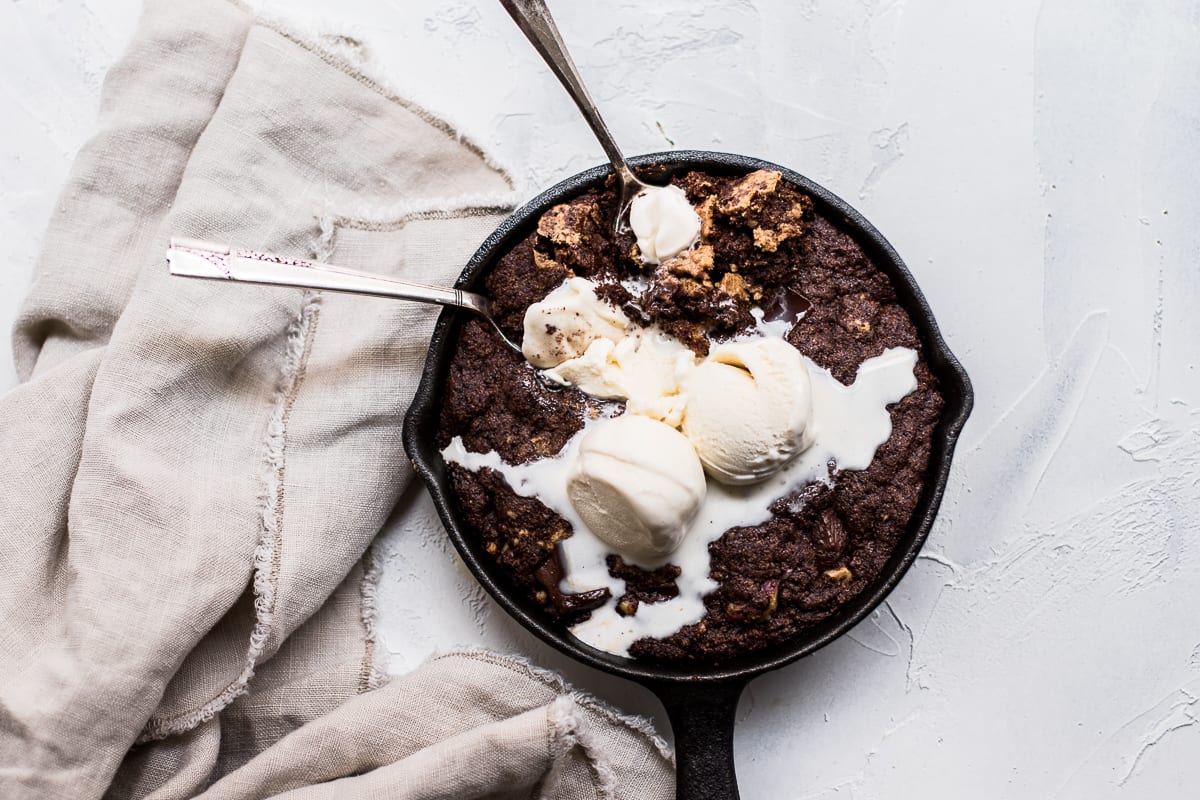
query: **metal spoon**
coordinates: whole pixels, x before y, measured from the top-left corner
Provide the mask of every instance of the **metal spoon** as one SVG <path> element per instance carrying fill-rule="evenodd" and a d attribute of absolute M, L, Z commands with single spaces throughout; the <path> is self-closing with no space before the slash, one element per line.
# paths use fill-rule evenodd
<path fill-rule="evenodd" d="M 227 245 L 191 239 L 172 237 L 167 252 L 167 262 L 172 275 L 195 278 L 222 280 L 263 285 L 296 287 L 400 299 L 465 308 L 478 314 L 491 323 L 506 344 L 520 354 L 521 348 L 507 337 L 491 313 L 491 302 L 486 296 L 453 288 L 444 288 L 409 282 L 320 263 L 242 249 L 234 249 Z"/>
<path fill-rule="evenodd" d="M 499 0 L 504 7 L 571 96 L 604 150 L 620 183 L 620 200 L 614 229 L 620 231 L 630 204 L 638 193 L 653 187 L 640 180 L 632 171 L 590 96 L 563 42 L 544 0 Z"/>

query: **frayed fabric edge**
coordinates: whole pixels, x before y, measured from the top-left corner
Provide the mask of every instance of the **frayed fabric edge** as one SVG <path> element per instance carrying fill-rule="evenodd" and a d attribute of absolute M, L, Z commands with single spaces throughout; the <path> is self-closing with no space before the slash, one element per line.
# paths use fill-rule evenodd
<path fill-rule="evenodd" d="M 302 381 L 319 314 L 320 294 L 305 292 L 301 310 L 288 329 L 286 343 L 272 415 L 268 425 L 262 466 L 260 500 L 261 536 L 254 553 L 252 586 L 254 595 L 255 623 L 252 629 L 242 673 L 218 695 L 195 711 L 172 718 L 151 718 L 135 742 L 142 743 L 184 733 L 211 719 L 239 696 L 246 692 L 259 660 L 275 630 L 274 617 L 281 548 L 281 512 L 287 424 L 296 393 Z"/>
<path fill-rule="evenodd" d="M 378 582 L 381 571 L 381 564 L 376 549 L 376 544 L 371 544 L 363 556 L 363 575 L 361 581 L 361 612 L 365 641 L 363 662 L 360 677 L 360 693 L 376 689 L 384 685 L 388 679 L 384 649 L 379 646 L 377 623 L 378 614 L 377 601 Z"/>
<path fill-rule="evenodd" d="M 569 698 L 575 704 L 594 713 L 611 722 L 625 727 L 648 740 L 660 756 L 675 766 L 675 752 L 656 730 L 649 719 L 621 712 L 605 701 L 587 692 L 576 689 L 557 673 L 533 664 L 527 659 L 520 656 L 500 654 L 484 648 L 454 648 L 453 649 L 434 654 L 426 660 L 426 664 L 442 659 L 459 657 L 477 660 L 507 668 L 544 684 L 559 694 Z"/>
<path fill-rule="evenodd" d="M 194 711 L 171 718 L 150 718 L 135 741 L 139 744 L 183 734 L 208 721 L 246 691 L 260 658 L 275 631 L 274 619 L 281 541 L 279 519 L 287 419 L 302 377 L 318 315 L 321 294 L 306 292 L 301 312 L 289 327 L 280 383 L 267 435 L 262 495 L 262 535 L 253 555 L 253 583 L 255 618 L 242 672 L 221 693 Z M 472 195 L 393 206 L 363 208 L 353 215 L 329 215 L 318 220 L 321 233 L 315 248 L 317 258 L 326 258 L 332 250 L 334 236 L 338 227 L 359 227 L 384 230 L 398 228 L 415 219 L 508 214 L 522 198 L 516 189 L 512 169 L 498 161 L 446 119 L 405 98 L 388 83 L 365 72 L 370 60 L 364 43 L 345 26 L 325 25 L 323 30 L 308 30 L 265 16 L 261 4 L 227 0 L 233 6 L 255 16 L 254 23 L 276 33 L 312 53 L 459 142 L 502 176 L 513 191 L 488 195 Z M 379 569 L 370 548 L 363 561 L 362 611 L 367 651 L 364 655 L 363 686 L 369 691 L 386 683 L 388 675 L 376 640 L 376 592 Z"/>
<path fill-rule="evenodd" d="M 399 230 L 411 222 L 419 220 L 444 219 L 459 219 L 467 217 L 500 216 L 509 214 L 521 201 L 516 191 L 503 193 L 469 194 L 451 198 L 434 198 L 384 205 L 364 205 L 358 208 L 323 214 L 317 219 L 323 235 L 319 244 L 324 246 L 324 256 L 318 248 L 318 258 L 327 257 L 332 250 L 332 234 L 338 228 L 347 228 L 377 231 L 390 231 Z"/>
<path fill-rule="evenodd" d="M 547 720 L 551 730 L 550 751 L 551 765 L 540 785 L 539 799 L 550 800 L 558 796 L 557 790 L 569 755 L 577 748 L 581 750 L 594 776 L 597 795 L 602 800 L 611 800 L 615 795 L 617 781 L 615 772 L 604 755 L 591 730 L 586 716 L 580 713 L 580 705 L 572 695 L 561 695 L 547 707 Z"/>
<path fill-rule="evenodd" d="M 303 25 L 291 18 L 295 12 L 280 3 L 256 2 L 254 6 L 255 24 L 270 30 L 302 47 L 394 103 L 409 111 L 461 144 L 502 176 L 508 185 L 516 189 L 515 170 L 495 158 L 471 137 L 463 133 L 465 128 L 441 114 L 435 114 L 406 96 L 420 94 L 410 86 L 403 91 L 390 81 L 376 75 L 365 40 L 369 35 L 344 22 L 315 18 Z M 237 0 L 227 0 L 244 9 L 247 5 Z M 281 18 L 286 12 L 290 19 L 285 23 Z"/>

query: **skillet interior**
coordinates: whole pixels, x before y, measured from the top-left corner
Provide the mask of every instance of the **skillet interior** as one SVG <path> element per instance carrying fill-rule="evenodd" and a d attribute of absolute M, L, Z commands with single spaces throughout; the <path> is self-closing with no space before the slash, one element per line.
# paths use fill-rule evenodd
<path fill-rule="evenodd" d="M 436 325 L 422 379 L 406 418 L 404 437 L 406 451 L 427 487 L 450 538 L 475 577 L 502 607 L 542 640 L 570 656 L 599 669 L 654 686 L 740 683 L 756 674 L 783 666 L 828 644 L 867 616 L 897 583 L 914 560 L 931 527 L 944 491 L 955 444 L 972 406 L 972 390 L 965 371 L 943 341 L 927 303 L 899 256 L 878 231 L 847 203 L 814 182 L 786 168 L 746 156 L 700 151 L 673 151 L 629 159 L 642 176 L 658 182 L 677 172 L 698 169 L 717 174 L 741 174 L 761 168 L 779 170 L 785 179 L 812 196 L 816 210 L 851 234 L 878 268 L 891 278 L 899 299 L 917 326 L 931 371 L 936 375 L 946 406 L 934 431 L 928 478 L 908 529 L 875 582 L 826 621 L 795 637 L 744 657 L 708 664 L 695 663 L 659 665 L 618 657 L 583 644 L 547 618 L 538 606 L 513 587 L 499 565 L 485 553 L 459 513 L 436 441 L 445 381 L 460 327 L 468 312 L 446 308 Z M 532 231 L 543 211 L 602 183 L 612 170 L 606 165 L 581 172 L 546 191 L 512 214 L 481 246 L 462 273 L 456 287 L 475 290 L 482 289 L 482 279 L 498 259 Z"/>

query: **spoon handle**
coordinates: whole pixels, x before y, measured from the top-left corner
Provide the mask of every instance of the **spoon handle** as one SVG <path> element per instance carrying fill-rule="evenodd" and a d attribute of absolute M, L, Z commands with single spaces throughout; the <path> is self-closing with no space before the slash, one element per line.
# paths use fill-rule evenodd
<path fill-rule="evenodd" d="M 500 0 L 500 2 L 561 82 L 576 104 L 601 145 L 623 184 L 639 182 L 629 166 L 602 118 L 568 53 L 544 0 Z"/>
<path fill-rule="evenodd" d="M 186 277 L 232 281 L 263 285 L 297 287 L 400 299 L 467 308 L 489 317 L 489 301 L 483 296 L 458 289 L 429 286 L 318 263 L 242 249 L 234 249 L 222 244 L 181 238 L 172 238 L 166 255 L 171 274 Z"/>

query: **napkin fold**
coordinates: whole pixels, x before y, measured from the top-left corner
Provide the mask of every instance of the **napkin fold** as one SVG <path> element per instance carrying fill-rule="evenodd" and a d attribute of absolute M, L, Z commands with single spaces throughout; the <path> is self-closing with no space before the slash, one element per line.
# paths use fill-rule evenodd
<path fill-rule="evenodd" d="M 386 681 L 374 638 L 372 541 L 413 475 L 401 445 L 402 420 L 418 380 L 437 309 L 394 301 L 170 278 L 163 262 L 168 236 L 189 235 L 446 286 L 514 203 L 511 178 L 446 123 L 390 92 L 343 58 L 226 0 L 149 1 L 129 51 L 106 77 L 97 135 L 80 151 L 48 230 L 32 289 L 13 333 L 20 385 L 0 400 L 0 689 L 0 795 L 6 798 L 517 797 L 666 797 L 674 794 L 670 754 L 653 732 L 518 660 L 468 650 L 435 658 L 410 675 Z"/>

